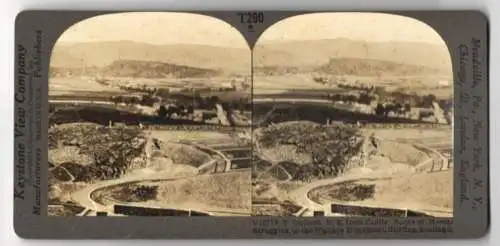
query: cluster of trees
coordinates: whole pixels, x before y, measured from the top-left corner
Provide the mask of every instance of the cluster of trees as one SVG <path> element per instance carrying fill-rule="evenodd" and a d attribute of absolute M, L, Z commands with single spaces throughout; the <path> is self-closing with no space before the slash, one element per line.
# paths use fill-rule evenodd
<path fill-rule="evenodd" d="M 362 91 L 356 94 L 350 93 L 349 94 L 343 93 L 328 94 L 325 97 L 334 101 L 341 101 L 356 102 L 361 104 L 372 105 L 374 102 L 385 103 L 401 104 L 402 105 L 407 104 L 411 107 L 431 108 L 433 103 L 436 102 L 444 107 L 444 106 L 448 105 L 451 100 L 439 99 L 433 94 L 421 95 L 417 95 L 416 93 L 410 94 L 398 91 L 387 92 L 384 88 L 376 87 L 372 92 Z"/>
<path fill-rule="evenodd" d="M 163 88 L 153 88 L 153 91 L 157 93 L 154 94 L 164 97 L 168 97 L 170 95 L 180 93 L 186 94 L 187 93 L 194 93 L 221 92 L 233 92 L 237 90 L 236 85 L 234 84 L 233 83 L 231 87 L 222 87 L 216 88 L 212 87 L 184 88 L 177 89 Z"/>
<path fill-rule="evenodd" d="M 158 98 L 162 99 L 162 101 L 167 101 L 180 102 L 185 104 L 189 103 L 193 104 L 193 107 L 201 109 L 210 109 L 214 107 L 215 103 L 220 103 L 224 102 L 233 105 L 250 105 L 251 103 L 249 98 L 241 98 L 228 99 L 230 98 L 223 99 L 218 96 L 213 94 L 219 94 L 217 93 L 205 93 L 201 90 L 189 88 L 186 88 L 186 91 L 175 92 L 171 92 L 167 89 L 161 88 L 156 88 L 153 94 Z"/>
<path fill-rule="evenodd" d="M 98 180 L 117 179 L 126 173 L 126 171 L 130 169 L 133 163 L 133 159 L 142 155 L 145 142 L 138 146 L 132 146 L 131 143 L 134 138 L 130 138 L 124 137 L 123 140 L 115 141 L 111 143 L 97 144 L 107 149 L 99 148 L 98 152 L 94 149 L 93 155 L 94 159 L 93 165 L 89 166 L 91 168 L 90 172 L 92 180 Z"/>
<path fill-rule="evenodd" d="M 120 103 L 124 103 L 128 105 L 130 105 L 137 104 L 151 107 L 153 106 L 160 101 L 160 99 L 150 94 L 146 94 L 142 95 L 127 95 L 113 96 L 111 97 L 111 101 L 116 104 Z"/>
<path fill-rule="evenodd" d="M 120 195 L 120 200 L 124 200 L 130 202 L 142 202 L 150 200 L 157 199 L 156 198 L 158 194 L 158 186 L 157 186 L 136 185 L 138 186 L 128 186 L 123 189 Z"/>
<path fill-rule="evenodd" d="M 215 109 L 217 104 L 220 104 L 224 110 L 229 111 L 248 111 L 252 110 L 252 105 L 251 101 L 247 98 L 229 99 L 224 100 L 215 95 L 207 96 L 201 96 L 200 93 L 196 93 L 190 97 L 185 95 L 181 96 L 171 97 L 171 100 L 174 101 L 172 108 L 173 112 L 186 112 L 187 114 L 192 113 L 195 109 L 202 110 L 211 110 Z M 163 108 L 167 108 L 163 105 L 159 108 L 159 112 L 166 112 Z M 163 113 L 159 114 L 163 116 Z"/>
<path fill-rule="evenodd" d="M 90 165 L 86 165 L 75 163 L 66 163 L 60 164 L 65 168 L 75 177 L 75 182 L 89 182 L 99 180 L 115 179 L 120 177 L 133 167 L 135 158 L 142 156 L 146 141 L 139 135 L 141 130 L 133 129 L 123 129 L 95 128 L 95 126 L 89 126 L 87 127 L 79 127 L 79 129 L 62 129 L 56 128 L 49 132 L 49 148 L 56 148 L 59 142 L 66 146 L 77 146 L 80 150 L 80 154 L 90 156 L 93 160 Z"/>
<path fill-rule="evenodd" d="M 313 76 L 313 81 L 317 83 L 319 83 L 325 85 L 330 83 L 330 81 L 327 77 L 315 76 L 314 78 Z"/>
<path fill-rule="evenodd" d="M 124 95 L 111 97 L 111 99 L 114 103 L 137 104 L 151 107 L 159 104 L 157 111 L 159 118 L 169 118 L 174 115 L 185 117 L 193 116 L 195 109 L 206 110 L 214 110 L 217 104 L 221 104 L 225 111 L 231 111 L 235 110 L 242 111 L 248 111 L 252 110 L 252 105 L 249 98 L 240 98 L 221 100 L 217 95 L 212 95 L 202 96 L 203 90 L 190 88 L 186 88 L 178 92 L 172 92 L 167 88 L 149 88 L 144 85 L 140 86 L 121 85 L 120 88 L 129 92 L 138 93 L 142 93 L 142 95 Z M 219 88 L 218 91 L 236 90 L 235 80 L 232 88 Z M 108 85 L 107 80 L 98 80 L 99 83 Z M 207 88 L 208 91 L 213 91 L 213 88 Z"/>
<path fill-rule="evenodd" d="M 346 82 L 340 82 L 336 85 L 340 88 L 354 90 L 358 90 L 370 92 L 374 91 L 376 87 L 372 85 L 368 85 L 356 82 L 352 83 Z"/>
<path fill-rule="evenodd" d="M 366 105 L 377 105 L 373 107 L 375 114 L 381 116 L 387 116 L 392 113 L 392 114 L 400 116 L 408 116 L 412 108 L 425 108 L 430 109 L 434 108 L 434 103 L 437 103 L 446 113 L 450 111 L 452 107 L 452 99 L 438 99 L 434 94 L 418 95 L 415 93 L 407 93 L 399 91 L 387 91 L 383 88 L 379 87 L 375 87 L 370 91 L 362 90 L 357 94 L 342 94 L 344 93 L 329 94 L 324 97 L 333 101 L 338 101 L 353 102 Z M 421 119 L 425 117 L 432 116 L 433 112 L 421 111 L 418 116 Z"/>
<path fill-rule="evenodd" d="M 308 153 L 312 155 L 312 163 L 308 165 L 302 165 L 296 172 L 293 178 L 299 180 L 306 181 L 310 181 L 315 178 L 319 178 L 331 176 L 336 176 L 343 172 L 352 157 L 358 154 L 362 146 L 361 136 L 358 129 L 347 125 L 337 125 L 327 126 L 306 122 L 289 123 L 272 125 L 264 129 L 263 136 L 260 140 L 263 147 L 271 147 L 277 144 L 290 144 L 296 146 L 298 153 Z"/>
<path fill-rule="evenodd" d="M 102 180 L 116 179 L 124 175 L 130 166 L 131 161 L 126 159 L 128 157 L 122 157 L 114 160 L 110 160 L 107 158 L 96 159 L 92 165 L 82 165 L 77 163 L 71 162 L 66 162 L 59 165 L 67 170 L 72 174 L 74 178 L 73 182 L 91 182 L 95 181 Z M 108 152 L 107 154 L 111 156 Z"/>
<path fill-rule="evenodd" d="M 379 116 L 383 116 L 387 117 L 391 113 L 398 115 L 408 115 L 411 111 L 411 105 L 407 103 L 403 105 L 399 103 L 394 103 L 386 104 L 378 103 L 375 109 L 375 114 Z"/>
<path fill-rule="evenodd" d="M 291 74 L 296 74 L 300 72 L 300 70 L 298 67 L 288 66 L 262 66 L 260 67 L 254 67 L 254 73 L 261 76 L 275 76 Z"/>
<path fill-rule="evenodd" d="M 326 97 L 334 101 L 339 101 L 356 102 L 361 104 L 372 105 L 372 103 L 394 104 L 397 109 L 397 104 L 404 105 L 408 104 L 412 107 L 425 108 L 433 108 L 433 102 L 437 102 L 444 110 L 451 106 L 451 98 L 447 100 L 445 99 L 438 99 L 434 94 L 420 95 L 416 93 L 409 93 L 397 90 L 398 91 L 388 91 L 383 87 L 356 82 L 348 82 L 344 80 L 336 81 L 336 85 L 340 88 L 346 89 L 357 92 L 359 94 L 344 94 L 340 93 L 327 95 Z M 313 77 L 314 81 L 324 84 L 330 83 L 330 79 L 326 77 Z"/>
<path fill-rule="evenodd" d="M 158 96 L 159 97 L 168 97 L 179 93 L 183 94 L 187 94 L 189 93 L 193 94 L 197 93 L 218 92 L 231 92 L 237 90 L 237 83 L 234 79 L 231 83 L 231 87 L 221 87 L 217 88 L 211 87 L 184 88 L 174 89 L 170 88 L 156 87 L 149 87 L 145 84 L 139 85 L 134 85 L 123 83 L 116 85 L 116 87 L 122 90 L 133 93 L 141 93 Z M 96 79 L 96 82 L 102 85 L 109 86 L 115 86 L 106 79 Z M 242 86 L 245 90 L 249 88 L 248 84 L 242 81 Z"/>
<path fill-rule="evenodd" d="M 336 189 L 332 190 L 330 193 L 330 197 L 344 201 L 360 201 L 368 199 L 373 198 L 375 191 L 375 184 L 357 184 L 353 182 L 352 183 L 348 182 L 350 183 L 339 184 Z"/>
<path fill-rule="evenodd" d="M 194 108 L 191 104 L 186 107 L 182 104 L 178 106 L 176 105 L 160 105 L 158 110 L 157 113 L 160 118 L 172 118 L 173 116 L 182 117 L 186 117 L 190 118 L 194 117 Z"/>
<path fill-rule="evenodd" d="M 418 95 L 415 93 L 407 93 L 399 91 L 393 91 L 389 92 L 382 88 L 378 88 L 374 93 L 379 97 L 379 101 L 386 102 L 393 102 L 403 104 L 408 103 L 411 107 L 428 108 L 433 108 L 433 102 L 437 102 L 443 104 L 448 100 L 438 100 L 436 96 L 433 94 L 422 95 Z"/>
<path fill-rule="evenodd" d="M 313 79 L 315 82 L 326 85 L 330 85 L 334 84 L 335 85 L 339 88 L 351 90 L 356 90 L 360 91 L 373 92 L 377 87 L 370 83 L 362 83 L 358 81 L 353 81 L 355 82 L 348 81 L 345 79 L 333 79 L 326 76 L 314 76 Z"/>
<path fill-rule="evenodd" d="M 371 105 L 372 101 L 376 100 L 375 96 L 368 93 L 362 92 L 358 94 L 344 94 L 340 93 L 330 94 L 326 95 L 326 98 L 333 101 L 356 102 L 361 104 L 370 105 Z"/>

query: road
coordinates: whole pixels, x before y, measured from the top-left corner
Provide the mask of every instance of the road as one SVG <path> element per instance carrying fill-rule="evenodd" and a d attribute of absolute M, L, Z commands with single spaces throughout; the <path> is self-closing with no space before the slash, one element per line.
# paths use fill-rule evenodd
<path fill-rule="evenodd" d="M 310 191 L 316 188 L 323 186 L 332 185 L 352 180 L 357 180 L 370 177 L 370 178 L 379 179 L 390 177 L 390 175 L 379 173 L 381 174 L 377 174 L 371 173 L 370 175 L 348 176 L 338 177 L 320 180 L 312 182 L 299 188 L 294 190 L 288 194 L 291 201 L 292 201 L 297 205 L 307 209 L 301 213 L 301 217 L 308 217 L 312 216 L 314 211 L 325 211 L 325 205 L 317 203 L 309 199 L 308 195 Z"/>
<path fill-rule="evenodd" d="M 94 191 L 108 187 L 124 184 L 141 181 L 148 180 L 157 180 L 161 179 L 166 181 L 180 179 L 189 177 L 190 176 L 182 177 L 172 177 L 167 170 L 162 172 L 139 172 L 130 174 L 123 177 L 119 179 L 112 180 L 102 181 L 87 185 L 86 187 L 80 190 L 71 193 L 71 198 L 76 202 L 82 206 L 88 209 L 96 211 L 105 211 L 112 212 L 112 207 L 100 204 L 91 199 L 91 195 Z"/>
<path fill-rule="evenodd" d="M 312 217 L 314 211 L 325 211 L 327 216 L 343 216 L 339 214 L 331 214 L 330 204 L 319 204 L 311 200 L 308 195 L 311 190 L 324 186 L 328 186 L 342 183 L 348 181 L 353 181 L 367 179 L 383 179 L 390 178 L 393 176 L 382 171 L 380 172 L 373 172 L 369 174 L 353 175 L 320 180 L 312 182 L 289 193 L 289 199 L 296 204 L 304 208 L 300 213 L 300 217 Z M 383 203 L 378 201 L 376 204 L 371 205 L 375 207 L 400 209 L 405 208 L 411 210 L 424 212 L 434 216 L 438 216 L 449 217 L 453 215 L 453 211 L 449 210 L 444 210 L 441 208 L 428 205 L 416 204 L 410 204 L 404 203 L 400 204 L 392 203 Z M 336 201 L 335 204 L 343 204 L 356 205 L 356 203 L 349 203 L 340 201 Z M 358 204 L 361 206 L 367 206 L 363 204 Z"/>
<path fill-rule="evenodd" d="M 134 174 L 115 180 L 104 181 L 88 185 L 88 186 L 71 194 L 71 198 L 80 205 L 86 208 L 82 215 L 85 216 L 95 215 L 95 211 L 107 212 L 110 215 L 115 215 L 113 212 L 113 205 L 118 204 L 125 205 L 123 204 L 131 205 L 144 206 L 140 204 L 128 203 L 113 203 L 111 198 L 107 197 L 100 197 L 104 200 L 109 202 L 98 202 L 92 199 L 92 195 L 97 191 L 113 187 L 118 186 L 141 182 L 152 182 L 165 181 L 165 182 L 185 179 L 194 177 L 195 176 L 172 177 L 167 170 L 162 172 L 140 173 Z M 191 205 L 190 206 L 171 204 L 165 204 L 165 208 L 184 210 L 192 210 L 206 212 L 214 216 L 249 216 L 251 213 L 246 213 L 240 210 L 208 208 L 200 204 L 199 207 Z M 211 174 L 212 175 L 224 175 L 230 173 L 226 172 L 225 173 Z"/>
<path fill-rule="evenodd" d="M 95 211 L 105 211 L 112 216 L 113 212 L 113 204 L 104 204 L 94 201 L 91 196 L 94 192 L 111 187 L 116 186 L 139 182 L 158 181 L 171 181 L 195 177 L 197 175 L 193 175 L 180 177 L 173 176 L 171 172 L 167 170 L 162 172 L 138 170 L 122 177 L 118 179 L 97 182 L 89 185 L 82 189 L 75 192 L 71 193 L 71 198 L 86 209 L 81 215 L 87 216 L 91 215 L 95 215 Z M 236 169 L 246 169 L 246 166 L 237 166 L 235 167 L 231 165 L 231 160 L 250 160 L 246 156 L 251 153 L 250 147 L 233 145 L 227 143 L 223 145 L 219 143 L 216 147 L 219 146 L 224 154 L 224 158 L 230 161 L 223 173 L 213 173 L 209 175 L 222 175 Z M 213 215 L 221 215 L 246 216 L 250 215 L 237 210 L 224 209 L 223 211 L 220 211 L 213 209 L 206 211 L 207 208 L 203 207 L 198 208 L 178 206 L 174 204 L 168 204 L 168 208 L 187 210 L 191 209 L 195 210 L 208 212 Z M 231 153 L 236 153 L 244 157 L 225 156 L 225 155 Z M 152 142 L 150 138 L 148 142 Z"/>
<path fill-rule="evenodd" d="M 393 177 L 393 175 L 384 170 L 379 170 L 366 174 L 354 175 L 350 175 L 315 181 L 292 191 L 289 195 L 290 200 L 304 208 L 296 216 L 307 217 L 313 216 L 313 211 L 326 211 L 326 215 L 335 216 L 343 216 L 341 215 L 335 215 L 330 213 L 330 204 L 325 205 L 316 203 L 309 198 L 308 195 L 310 191 L 319 187 L 333 185 L 349 181 L 354 181 L 362 179 L 383 179 Z M 434 216 L 438 216 L 449 217 L 453 215 L 453 211 L 443 210 L 442 208 L 425 205 L 425 206 L 416 204 L 410 205 L 406 204 L 382 203 L 378 202 L 374 206 L 389 208 L 404 208 L 417 211 L 425 212 Z M 438 155 L 430 156 L 431 160 L 440 160 L 444 159 L 442 165 L 438 166 L 434 165 L 426 172 L 439 172 L 448 170 L 449 167 L 445 164 L 447 160 L 446 156 L 442 155 L 440 151 L 430 148 L 428 149 Z M 446 145 L 446 142 L 441 139 L 435 142 L 439 144 L 432 146 L 439 146 Z M 344 202 L 339 201 L 335 203 L 342 204 Z"/>

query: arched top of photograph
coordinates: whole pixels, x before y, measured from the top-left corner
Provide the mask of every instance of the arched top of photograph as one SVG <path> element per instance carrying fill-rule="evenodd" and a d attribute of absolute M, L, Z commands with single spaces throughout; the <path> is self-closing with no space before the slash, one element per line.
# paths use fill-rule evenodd
<path fill-rule="evenodd" d="M 248 49 L 247 42 L 239 31 L 228 23 L 218 18 L 200 14 L 175 12 L 124 12 L 126 13 L 109 14 L 101 15 L 86 19 L 74 24 L 61 35 L 58 42 L 63 43 L 95 42 L 112 41 L 128 41 L 158 45 L 173 45 L 177 44 L 188 45 L 199 45 Z"/>
<path fill-rule="evenodd" d="M 376 13 L 343 12 L 341 13 L 318 13 L 298 15 L 284 19 L 270 26 L 259 38 L 254 48 L 253 66 L 255 76 L 274 77 L 273 83 L 259 83 L 260 79 L 255 79 L 254 87 L 258 90 L 265 84 L 270 84 L 275 87 L 286 86 L 291 88 L 312 87 L 324 88 L 323 82 L 334 80 L 362 80 L 367 77 L 376 78 L 380 83 L 384 80 L 400 80 L 399 86 L 405 87 L 409 82 L 412 86 L 419 85 L 429 85 L 433 88 L 440 87 L 450 88 L 447 93 L 451 93 L 452 75 L 451 57 L 445 42 L 437 31 L 427 24 L 414 18 L 391 14 Z M 299 83 L 291 83 L 292 78 L 282 79 L 288 81 L 283 83 L 276 83 L 277 76 L 293 76 L 302 78 Z M 321 83 L 304 83 L 308 80 Z"/>
<path fill-rule="evenodd" d="M 101 15 L 83 20 L 69 27 L 59 38 L 53 48 L 50 63 L 50 86 L 49 95 L 67 94 L 68 91 L 77 92 L 81 95 L 97 91 L 120 95 L 122 91 L 147 92 L 151 94 L 151 90 L 167 88 L 170 92 L 174 91 L 232 90 L 242 84 L 249 85 L 251 69 L 251 55 L 249 46 L 241 33 L 228 23 L 216 18 L 199 14 L 170 12 L 129 12 Z"/>
<path fill-rule="evenodd" d="M 77 73 L 74 68 L 85 69 L 88 74 L 100 67 L 100 74 L 117 73 L 130 76 L 134 75 L 133 67 L 145 67 L 166 68 L 163 72 L 158 69 L 145 69 L 141 71 L 135 71 L 137 77 L 141 77 L 191 76 L 190 72 L 197 75 L 241 73 L 242 71 L 248 74 L 250 70 L 250 50 L 245 39 L 239 31 L 229 24 L 219 19 L 205 15 L 188 13 L 133 12 L 127 13 L 108 14 L 97 16 L 83 20 L 69 27 L 59 38 L 53 48 L 50 64 L 52 75 L 58 75 L 62 72 Z M 173 73 L 173 67 L 182 67 L 184 70 L 175 69 L 179 74 Z"/>

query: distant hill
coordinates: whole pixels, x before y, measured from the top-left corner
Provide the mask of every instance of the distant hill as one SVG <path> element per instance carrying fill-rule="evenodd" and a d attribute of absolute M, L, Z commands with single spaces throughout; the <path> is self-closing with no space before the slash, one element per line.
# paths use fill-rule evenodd
<path fill-rule="evenodd" d="M 257 75 L 264 76 L 273 76 L 290 75 L 304 73 L 312 73 L 326 75 L 343 75 L 366 76 L 403 76 L 436 75 L 448 75 L 448 71 L 443 68 L 434 68 L 425 66 L 411 65 L 381 60 L 354 58 L 331 58 L 326 64 L 315 66 L 304 66 L 300 67 L 284 66 L 271 66 L 255 67 L 253 72 Z"/>
<path fill-rule="evenodd" d="M 258 43 L 254 49 L 253 57 L 254 63 L 257 67 L 268 67 L 272 70 L 279 69 L 284 70 L 309 69 L 327 64 L 331 58 L 353 58 L 385 61 L 409 65 L 422 66 L 451 72 L 451 63 L 448 51 L 445 47 L 433 44 L 406 42 L 366 42 L 340 38 L 336 39 L 304 41 L 280 42 L 275 41 Z M 182 66 L 219 70 L 225 73 L 250 73 L 251 55 L 249 49 L 186 44 L 172 45 L 157 45 L 127 41 L 115 41 L 113 42 L 70 43 L 59 43 L 55 45 L 51 59 L 51 67 L 68 68 L 83 68 L 107 66 L 118 60 L 135 60 L 167 63 Z"/>
<path fill-rule="evenodd" d="M 304 73 L 312 72 L 314 71 L 314 67 L 304 67 L 284 66 L 262 66 L 260 67 L 254 67 L 253 73 L 258 76 L 264 75 L 262 76 L 266 76 L 287 75 L 293 74 Z"/>
<path fill-rule="evenodd" d="M 222 69 L 228 72 L 250 72 L 251 59 L 248 50 L 244 49 L 221 47 L 202 45 L 181 44 L 177 45 L 156 45 L 126 41 L 117 41 L 115 42 L 66 43 L 60 43 L 56 44 L 53 50 L 51 60 L 51 67 L 73 67 L 78 68 L 95 66 L 100 67 L 109 65 L 118 60 L 136 60 L 161 62 L 179 65 L 210 69 Z"/>
<path fill-rule="evenodd" d="M 370 59 L 348 58 L 334 58 L 329 60 L 327 64 L 320 66 L 315 69 L 315 72 L 330 75 L 346 75 L 369 76 L 379 76 L 383 75 L 396 76 L 422 75 L 437 74 L 446 74 L 446 70 L 424 66 L 410 65 L 400 63 Z"/>
<path fill-rule="evenodd" d="M 130 77 L 153 78 L 167 78 L 165 77 L 177 78 L 213 77 L 221 74 L 219 70 L 192 67 L 173 64 L 163 62 L 128 60 L 118 60 L 120 61 L 115 61 L 108 65 L 103 67 L 79 68 L 69 68 L 51 67 L 51 76 L 61 76 L 69 74 L 75 76 L 93 76 L 116 77 Z"/>
<path fill-rule="evenodd" d="M 217 70 L 213 69 L 199 68 L 188 66 L 179 65 L 162 62 L 129 60 L 119 60 L 121 61 L 116 61 L 102 69 L 100 73 L 104 76 L 131 77 L 155 78 L 170 77 L 181 78 L 208 77 L 217 76 L 221 73 Z"/>
<path fill-rule="evenodd" d="M 281 42 L 276 41 L 257 44 L 254 50 L 254 62 L 256 66 L 285 66 L 296 67 L 319 66 L 328 63 L 330 58 L 355 58 L 386 61 L 411 65 L 423 66 L 442 69 L 448 69 L 451 74 L 451 60 L 448 49 L 443 46 L 425 43 L 409 42 L 368 42 L 340 38 L 334 39 L 303 41 Z"/>

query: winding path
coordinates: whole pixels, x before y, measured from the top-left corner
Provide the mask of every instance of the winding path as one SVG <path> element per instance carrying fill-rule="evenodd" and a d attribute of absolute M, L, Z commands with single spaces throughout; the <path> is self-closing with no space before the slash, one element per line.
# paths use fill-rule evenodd
<path fill-rule="evenodd" d="M 391 177 L 391 175 L 383 174 L 377 175 L 373 173 L 369 175 L 348 176 L 325 179 L 320 180 L 312 182 L 306 185 L 294 190 L 288 194 L 290 199 L 296 204 L 306 209 L 301 212 L 300 216 L 306 217 L 312 216 L 313 211 L 325 211 L 325 205 L 317 203 L 309 199 L 308 195 L 310 191 L 319 187 L 324 186 L 337 184 L 348 181 L 352 181 L 361 179 L 366 178 L 372 178 L 379 179 Z"/>
<path fill-rule="evenodd" d="M 95 192 L 117 186 L 142 182 L 156 182 L 182 180 L 195 177 L 196 175 L 180 177 L 168 177 L 168 171 L 156 172 L 153 174 L 141 174 L 131 175 L 120 179 L 101 182 L 93 184 L 71 194 L 71 198 L 86 209 L 79 216 L 86 216 L 90 214 L 94 211 L 104 211 L 113 216 L 113 205 L 117 204 L 124 205 L 135 205 L 143 207 L 148 207 L 135 203 L 120 203 L 104 204 L 96 201 L 91 197 Z M 194 210 L 208 213 L 212 215 L 250 216 L 250 212 L 245 212 L 241 210 L 233 209 L 225 209 L 209 208 L 201 204 L 199 207 L 191 205 L 188 207 L 182 205 L 168 204 L 168 208 L 172 209 L 187 210 Z M 212 174 L 210 175 L 222 175 L 229 174 L 228 172 Z M 112 199 L 108 197 L 104 197 L 105 200 L 112 201 Z"/>
<path fill-rule="evenodd" d="M 363 175 L 352 175 L 320 180 L 310 183 L 293 191 L 288 194 L 290 199 L 295 203 L 304 208 L 296 214 L 296 216 L 305 217 L 313 216 L 313 211 L 325 211 L 328 216 L 336 215 L 331 213 L 330 204 L 320 204 L 311 200 L 308 195 L 312 190 L 320 187 L 333 185 L 343 183 L 349 181 L 355 181 L 369 179 L 386 179 L 394 176 L 381 172 L 378 173 L 374 172 Z M 405 209 L 420 211 L 437 216 L 450 217 L 454 212 L 450 210 L 444 210 L 440 208 L 426 205 L 425 207 L 416 205 L 407 206 L 407 204 L 384 203 L 376 202 L 376 204 L 372 204 L 373 207 L 396 208 L 401 209 L 403 205 Z M 350 202 L 335 201 L 336 204 L 370 206 L 365 204 L 358 204 Z M 341 214 L 336 216 L 342 216 Z"/>
<path fill-rule="evenodd" d="M 80 190 L 71 193 L 71 198 L 86 209 L 78 215 L 83 216 L 87 216 L 93 212 L 91 211 L 105 211 L 109 214 L 113 214 L 113 205 L 102 204 L 92 199 L 92 194 L 96 191 L 117 186 L 140 182 L 159 181 L 170 181 L 181 180 L 195 177 L 200 174 L 196 174 L 183 176 L 173 176 L 169 170 L 158 172 L 152 171 L 138 170 L 122 177 L 118 179 L 102 181 L 91 184 Z M 239 210 L 224 209 L 224 211 L 219 211 L 215 209 L 208 209 L 204 207 L 196 208 L 191 207 L 187 208 L 182 206 L 177 206 L 174 204 L 169 204 L 169 208 L 188 210 L 195 210 L 207 212 L 214 215 L 240 215 L 249 216 L 251 213 L 245 213 Z M 225 172 L 209 174 L 212 175 L 221 175 L 228 174 L 231 169 L 231 160 L 228 158 L 221 152 L 208 147 L 197 144 L 193 144 L 194 146 L 206 151 L 214 152 L 217 154 L 222 156 L 226 163 Z M 149 162 L 151 157 L 151 152 L 150 154 L 147 147 L 145 152 L 147 161 Z M 151 135 L 148 135 L 147 142 L 147 146 L 152 144 L 152 139 Z"/>
<path fill-rule="evenodd" d="M 309 193 L 314 189 L 324 186 L 328 186 L 343 183 L 347 181 L 354 181 L 366 179 L 384 179 L 393 177 L 393 175 L 384 170 L 376 171 L 366 174 L 354 175 L 350 175 L 320 180 L 312 182 L 288 193 L 289 199 L 302 208 L 302 209 L 294 215 L 301 217 L 308 217 L 313 216 L 313 211 L 325 211 L 327 215 L 335 215 L 331 213 L 330 204 L 320 204 L 313 201 L 309 198 Z M 444 163 L 447 163 L 447 158 L 438 151 L 419 145 L 419 148 L 423 148 L 434 154 L 436 158 L 432 158 L 432 156 L 417 166 L 423 171 L 421 172 L 437 172 L 449 170 L 449 167 Z M 428 213 L 437 216 L 450 217 L 453 215 L 453 211 L 449 210 L 443 210 L 437 207 L 429 206 L 421 207 L 423 206 L 413 205 L 405 208 Z M 393 203 L 383 204 L 377 201 L 377 204 L 372 206 L 391 208 L 402 208 L 398 205 Z M 355 203 L 351 203 L 339 201 L 335 201 L 336 204 L 343 204 L 356 205 Z M 436 168 L 435 162 L 441 163 L 440 167 Z M 429 165 L 431 162 L 431 168 L 421 168 Z"/>
<path fill-rule="evenodd" d="M 164 171 L 162 172 L 154 172 L 134 173 L 126 176 L 119 179 L 103 181 L 91 184 L 90 184 L 84 188 L 72 193 L 71 194 L 71 198 L 82 206 L 89 210 L 100 211 L 106 211 L 110 212 L 111 207 L 104 205 L 100 204 L 91 199 L 91 194 L 97 190 L 103 189 L 109 187 L 135 182 L 153 180 L 157 180 L 161 179 L 166 181 L 171 180 L 188 178 L 193 176 L 179 177 L 169 177 L 169 171 Z"/>

